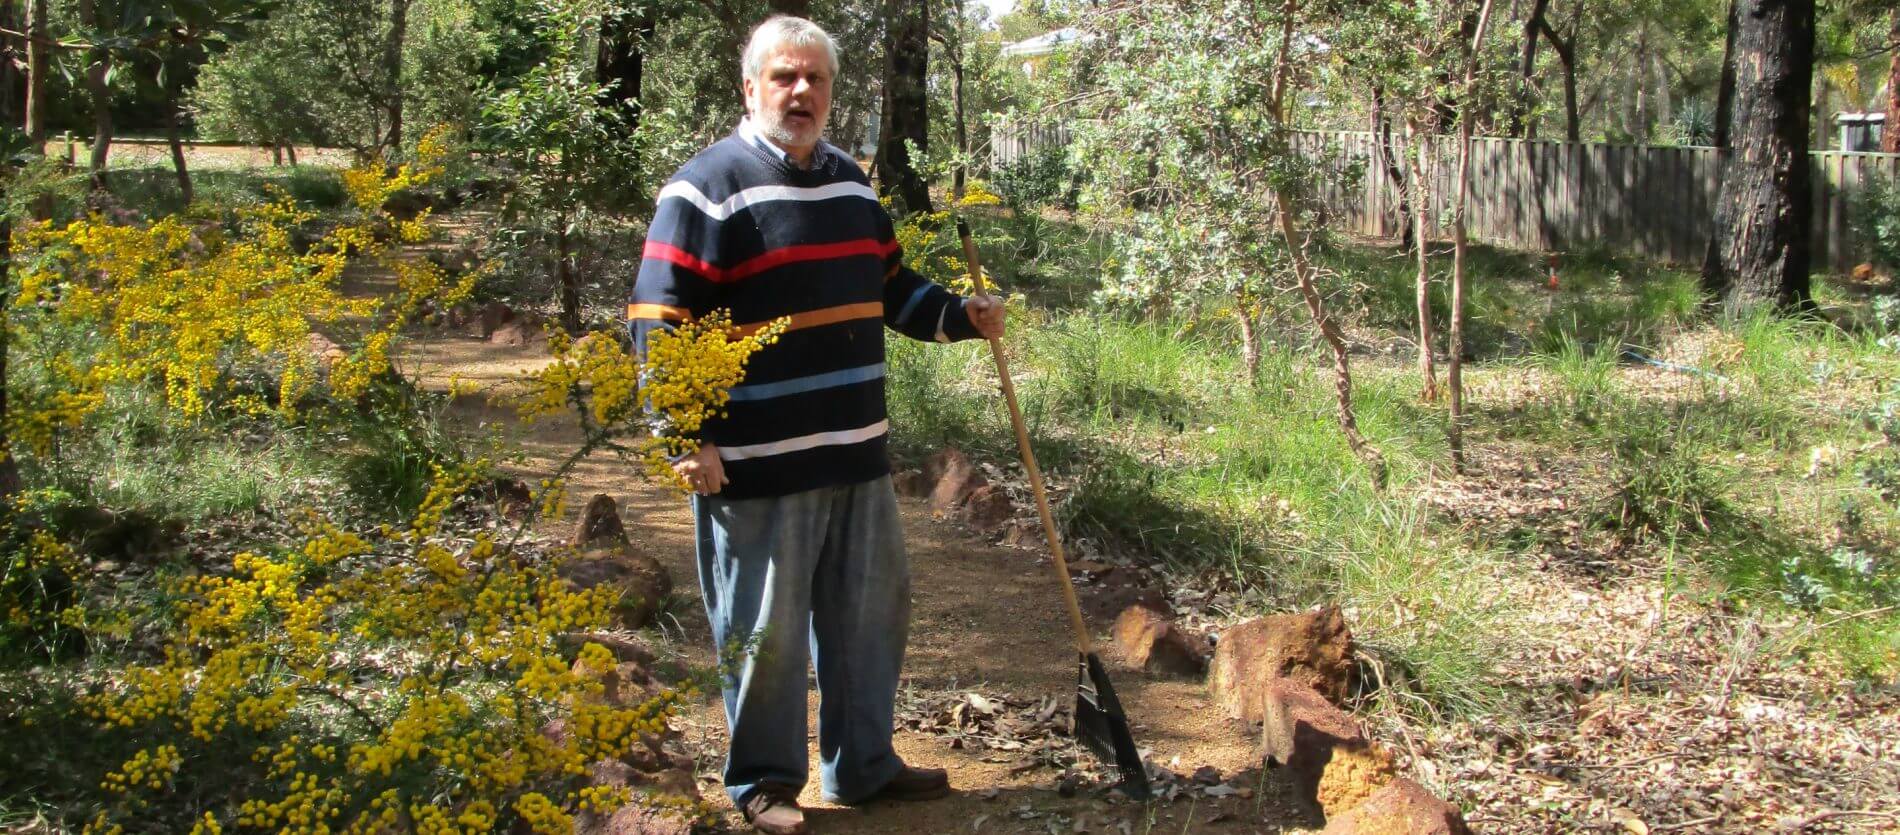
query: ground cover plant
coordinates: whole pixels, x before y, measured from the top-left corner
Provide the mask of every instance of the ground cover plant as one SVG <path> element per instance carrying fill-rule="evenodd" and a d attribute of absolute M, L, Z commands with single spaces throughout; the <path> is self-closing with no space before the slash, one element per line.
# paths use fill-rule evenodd
<path fill-rule="evenodd" d="M 8 822 L 97 832 L 268 829 L 287 831 L 483 831 L 511 826 L 568 832 L 575 814 L 606 816 L 633 800 L 633 790 L 589 784 L 586 767 L 663 732 L 690 682 L 631 702 L 603 697 L 618 659 L 600 644 L 576 638 L 608 628 L 622 600 L 615 586 L 578 588 L 557 573 L 564 558 L 493 515 L 493 467 L 432 426 L 429 397 L 391 370 L 405 330 L 424 308 L 452 307 L 468 296 L 480 271 L 457 276 L 398 250 L 433 235 L 427 214 L 401 220 L 383 209 L 396 192 L 423 190 L 439 172 L 440 146 L 425 136 L 413 164 L 341 171 L 349 200 L 303 245 L 292 241 L 319 210 L 264 182 L 269 202 L 193 206 L 188 213 L 49 220 L 24 231 L 17 255 L 25 266 L 9 314 L 15 359 L 7 430 L 26 485 L 9 499 L 5 520 L 4 720 L 10 737 L 60 739 L 59 746 L 8 746 L 0 795 Z M 711 319 L 660 338 L 646 362 L 635 362 L 605 333 L 538 374 L 522 408 L 529 415 L 578 406 L 591 418 L 590 437 L 574 457 L 611 445 L 659 472 L 711 409 L 774 330 L 730 342 Z M 367 263 L 389 271 L 394 290 L 378 299 L 343 295 L 343 272 Z M 693 820 L 707 814 L 693 799 L 655 795 L 640 801 Z M 539 489 L 531 518 L 561 513 L 559 473 Z"/>

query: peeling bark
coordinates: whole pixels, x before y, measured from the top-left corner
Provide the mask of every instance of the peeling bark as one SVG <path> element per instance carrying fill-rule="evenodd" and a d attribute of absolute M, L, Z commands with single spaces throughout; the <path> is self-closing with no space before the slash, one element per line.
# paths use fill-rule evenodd
<path fill-rule="evenodd" d="M 1438 396 L 1433 350 L 1435 331 L 1430 302 L 1429 248 L 1426 219 L 1431 207 L 1430 183 L 1426 175 L 1427 158 L 1429 153 L 1425 132 L 1414 117 L 1408 117 L 1406 126 L 1412 202 L 1415 207 L 1413 218 L 1416 242 L 1415 253 L 1417 269 L 1415 287 L 1417 324 L 1415 333 L 1418 346 L 1417 363 L 1421 377 L 1421 400 L 1435 402 Z"/>

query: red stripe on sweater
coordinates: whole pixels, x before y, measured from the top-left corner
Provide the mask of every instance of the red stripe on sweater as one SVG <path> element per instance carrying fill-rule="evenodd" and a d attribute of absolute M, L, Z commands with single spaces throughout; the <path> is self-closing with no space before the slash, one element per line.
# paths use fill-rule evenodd
<path fill-rule="evenodd" d="M 828 244 L 790 246 L 772 250 L 728 268 L 721 269 L 669 244 L 648 240 L 643 250 L 643 256 L 673 263 L 716 283 L 727 283 L 743 279 L 774 268 L 794 263 L 867 255 L 887 258 L 899 248 L 895 240 L 881 242 L 868 238 Z"/>

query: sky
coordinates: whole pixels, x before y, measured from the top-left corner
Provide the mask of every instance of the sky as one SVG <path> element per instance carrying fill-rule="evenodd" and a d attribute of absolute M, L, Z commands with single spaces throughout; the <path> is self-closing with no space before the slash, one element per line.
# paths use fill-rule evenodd
<path fill-rule="evenodd" d="M 1011 10 L 1014 5 L 1014 0 L 982 0 L 988 11 L 988 19 L 992 21 Z"/>

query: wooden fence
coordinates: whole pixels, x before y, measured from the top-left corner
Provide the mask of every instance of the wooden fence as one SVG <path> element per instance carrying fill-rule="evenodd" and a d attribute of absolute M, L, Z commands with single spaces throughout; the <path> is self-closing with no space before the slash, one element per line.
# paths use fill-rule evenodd
<path fill-rule="evenodd" d="M 1480 138 L 1473 140 L 1468 225 L 1473 240 L 1532 250 L 1563 250 L 1594 245 L 1680 264 L 1699 264 L 1711 231 L 1717 188 L 1717 149 L 1706 147 L 1639 146 Z M 1294 137 L 1295 149 L 1331 173 L 1323 178 L 1319 195 L 1334 223 L 1361 234 L 1394 238 L 1400 233 L 1399 190 L 1377 157 L 1371 132 L 1301 132 Z M 1847 271 L 1867 257 L 1850 232 L 1856 197 L 1874 176 L 1900 177 L 1900 154 L 1813 152 L 1813 264 L 1817 270 Z M 1455 137 L 1435 137 L 1428 174 L 1435 194 L 1427 215 L 1433 237 L 1446 236 L 1455 167 Z M 996 142 L 1013 156 L 1062 136 L 999 136 Z"/>

